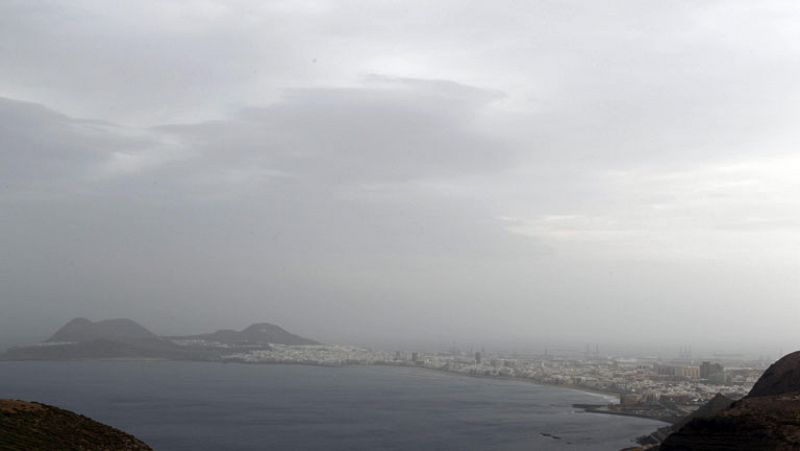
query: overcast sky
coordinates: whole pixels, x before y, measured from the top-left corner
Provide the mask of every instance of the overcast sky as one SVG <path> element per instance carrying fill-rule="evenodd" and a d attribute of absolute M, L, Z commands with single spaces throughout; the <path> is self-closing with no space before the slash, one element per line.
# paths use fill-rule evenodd
<path fill-rule="evenodd" d="M 733 349 L 747 342 L 789 350 L 800 338 L 800 6 L 794 1 L 313 1 L 5 1 L 0 11 L 0 335 L 42 336 L 72 317 L 131 317 L 157 333 L 191 333 L 268 321 L 322 341 L 367 344 L 505 344 L 537 350 L 548 343 L 636 343 Z"/>

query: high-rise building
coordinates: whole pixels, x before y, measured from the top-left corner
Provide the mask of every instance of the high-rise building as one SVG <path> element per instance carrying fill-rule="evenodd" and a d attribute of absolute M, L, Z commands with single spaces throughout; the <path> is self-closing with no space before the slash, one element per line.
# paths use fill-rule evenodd
<path fill-rule="evenodd" d="M 482 358 L 481 352 L 475 352 L 475 363 L 477 364 L 481 364 L 481 356 Z"/>
<path fill-rule="evenodd" d="M 700 378 L 700 369 L 697 367 L 678 365 L 657 365 L 655 368 L 657 374 L 662 375 L 675 377 L 679 378 L 696 379 Z"/>
<path fill-rule="evenodd" d="M 720 374 L 724 380 L 724 368 L 721 364 L 705 361 L 700 364 L 700 379 L 721 379 Z"/>

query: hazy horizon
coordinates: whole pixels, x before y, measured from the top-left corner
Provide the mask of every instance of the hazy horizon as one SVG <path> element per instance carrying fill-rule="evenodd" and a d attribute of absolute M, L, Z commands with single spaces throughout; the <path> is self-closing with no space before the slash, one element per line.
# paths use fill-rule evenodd
<path fill-rule="evenodd" d="M 0 126 L 0 345 L 47 337 L 70 318 L 132 318 L 157 334 L 190 334 L 266 321 L 325 342 L 381 346 L 456 344 L 537 351 L 566 344 L 719 351 L 788 352 L 798 348 L 800 303 L 800 129 L 795 125 L 800 114 L 800 8 L 794 2 L 584 2 L 256 1 L 80 2 L 9 1 L 0 6 Z"/>

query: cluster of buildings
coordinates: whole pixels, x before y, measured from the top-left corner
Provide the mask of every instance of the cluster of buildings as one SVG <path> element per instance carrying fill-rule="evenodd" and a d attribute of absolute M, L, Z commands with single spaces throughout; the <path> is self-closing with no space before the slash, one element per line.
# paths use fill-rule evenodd
<path fill-rule="evenodd" d="M 678 364 L 680 365 L 659 364 L 655 366 L 656 373 L 663 376 L 670 376 L 681 379 L 696 380 L 700 379 L 709 381 L 716 384 L 724 384 L 728 381 L 722 364 L 704 361 L 698 366 L 686 365 Z"/>
<path fill-rule="evenodd" d="M 725 362 L 685 360 L 667 361 L 651 358 L 613 358 L 594 355 L 583 358 L 567 358 L 550 355 L 530 356 L 486 355 L 482 353 L 430 353 L 397 351 L 392 353 L 354 347 L 321 345 L 311 346 L 295 346 L 273 345 L 271 350 L 254 350 L 225 356 L 223 360 L 247 363 L 271 363 L 325 365 L 329 366 L 368 365 L 412 366 L 476 377 L 514 378 L 544 384 L 596 391 L 616 396 L 620 401 L 613 406 L 615 412 L 665 419 L 685 415 L 720 393 L 732 398 L 740 398 L 746 394 L 764 370 L 763 363 L 743 361 L 729 361 Z"/>
<path fill-rule="evenodd" d="M 355 347 L 335 345 L 307 345 L 299 346 L 271 344 L 269 349 L 256 349 L 224 355 L 222 359 L 227 362 L 277 364 L 299 364 L 329 366 L 362 365 L 380 365 L 394 362 L 393 355 L 387 352 L 375 351 Z"/>

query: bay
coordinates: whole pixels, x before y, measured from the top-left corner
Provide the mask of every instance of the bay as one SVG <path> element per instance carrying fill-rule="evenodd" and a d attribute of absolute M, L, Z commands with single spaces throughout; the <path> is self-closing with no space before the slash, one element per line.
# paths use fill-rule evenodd
<path fill-rule="evenodd" d="M 606 403 L 601 395 L 520 381 L 474 378 L 415 368 L 385 367 L 322 367 L 291 365 L 254 365 L 160 361 L 82 361 L 78 362 L 0 362 L 0 398 L 33 400 L 66 408 L 134 434 L 158 450 L 590 450 L 616 450 L 633 444 L 632 439 L 664 424 L 649 419 L 591 414 L 572 408 L 573 403 Z"/>

